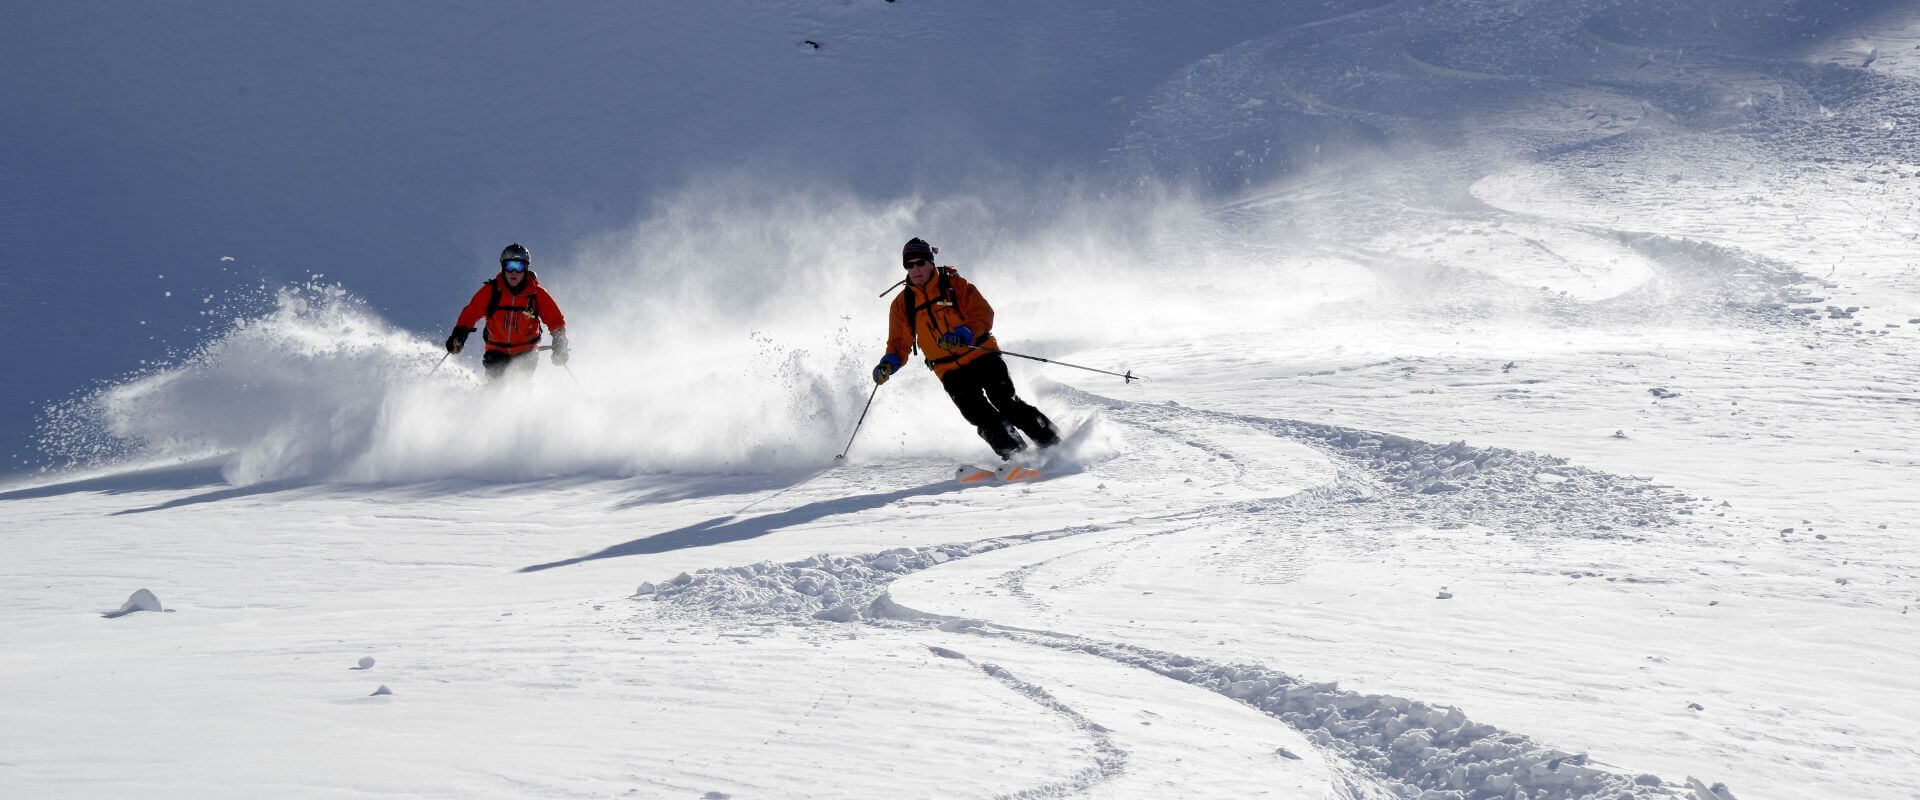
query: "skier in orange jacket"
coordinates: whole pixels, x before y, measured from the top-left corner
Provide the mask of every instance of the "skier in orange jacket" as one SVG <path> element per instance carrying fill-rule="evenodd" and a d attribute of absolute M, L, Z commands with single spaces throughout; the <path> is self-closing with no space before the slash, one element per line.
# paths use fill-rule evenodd
<path fill-rule="evenodd" d="M 541 324 L 545 324 L 552 334 L 551 360 L 557 366 L 564 366 L 570 357 L 564 316 L 552 297 L 541 287 L 535 274 L 530 268 L 530 253 L 517 242 L 504 248 L 500 256 L 501 272 L 481 286 L 459 315 L 445 346 L 450 355 L 459 353 L 476 324 L 485 319 L 483 365 L 490 378 L 498 378 L 512 368 L 515 372 L 530 373 L 537 362 L 531 355 L 536 353 L 542 339 Z"/>
<path fill-rule="evenodd" d="M 885 383 L 917 348 L 964 417 L 1003 461 L 1027 447 L 1020 434 L 1044 449 L 1060 440 L 1050 420 L 1037 409 L 1019 398 L 991 330 L 995 312 L 978 290 L 951 267 L 936 267 L 933 259 L 937 250 L 918 237 L 904 244 L 902 257 L 907 273 L 906 288 L 894 300 L 890 309 L 887 351 L 871 374 L 876 385 Z"/>

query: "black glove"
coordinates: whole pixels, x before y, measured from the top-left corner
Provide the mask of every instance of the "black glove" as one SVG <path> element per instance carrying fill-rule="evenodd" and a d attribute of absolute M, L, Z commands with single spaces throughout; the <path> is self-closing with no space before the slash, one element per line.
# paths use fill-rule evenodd
<path fill-rule="evenodd" d="M 445 344 L 445 348 L 449 354 L 457 354 L 461 352 L 468 337 L 473 329 L 465 327 L 455 326 Z"/>
<path fill-rule="evenodd" d="M 552 363 L 556 366 L 564 366 L 569 362 L 570 354 L 568 339 L 562 334 L 555 334 L 550 357 Z"/>

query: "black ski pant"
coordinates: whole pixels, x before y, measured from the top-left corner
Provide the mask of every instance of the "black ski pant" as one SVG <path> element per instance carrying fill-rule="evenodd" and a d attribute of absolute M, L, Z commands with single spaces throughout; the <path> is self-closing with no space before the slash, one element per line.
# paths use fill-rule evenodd
<path fill-rule="evenodd" d="M 959 411 L 996 453 L 1004 459 L 1025 447 L 1015 429 L 1042 448 L 1056 444 L 1059 438 L 1050 420 L 1037 409 L 1018 397 L 1003 356 L 990 352 L 945 374 L 940 380 Z"/>
<path fill-rule="evenodd" d="M 531 375 L 538 363 L 538 350 L 529 350 L 519 354 L 509 355 L 503 350 L 487 349 L 482 356 L 483 368 L 490 379 L 498 379 L 509 374 L 521 377 L 526 377 Z"/>

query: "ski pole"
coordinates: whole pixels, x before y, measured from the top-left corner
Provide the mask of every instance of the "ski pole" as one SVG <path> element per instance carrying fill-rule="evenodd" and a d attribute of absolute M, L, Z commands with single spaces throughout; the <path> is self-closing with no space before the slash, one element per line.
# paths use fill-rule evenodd
<path fill-rule="evenodd" d="M 1134 376 L 1129 369 L 1125 374 L 1092 368 L 1045 358 L 1002 350 L 992 350 L 974 345 L 965 345 L 973 350 L 985 350 L 989 352 L 997 352 L 1003 355 L 1016 357 L 1104 374 L 1123 378 L 1129 384 L 1134 380 L 1145 380 L 1140 376 Z"/>
<path fill-rule="evenodd" d="M 570 378 L 575 384 L 577 388 L 582 388 L 576 376 L 572 373 L 569 365 L 565 364 L 558 365 L 568 374 Z M 550 345 L 544 345 L 536 347 L 536 352 L 541 351 L 550 351 L 555 348 Z"/>
<path fill-rule="evenodd" d="M 877 382 L 858 420 L 846 446 L 842 453 L 836 456 L 836 460 L 844 460 L 859 430 L 862 425 L 880 386 Z"/>
<path fill-rule="evenodd" d="M 447 360 L 452 355 L 451 351 L 443 356 L 440 362 L 437 362 L 435 367 L 430 371 L 428 377 L 432 377 L 437 371 Z"/>

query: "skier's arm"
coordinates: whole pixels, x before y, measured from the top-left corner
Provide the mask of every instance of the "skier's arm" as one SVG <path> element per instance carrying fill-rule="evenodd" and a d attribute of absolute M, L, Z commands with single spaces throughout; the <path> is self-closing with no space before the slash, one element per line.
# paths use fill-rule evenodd
<path fill-rule="evenodd" d="M 537 308 L 538 315 L 541 320 L 554 335 L 564 337 L 566 321 L 562 312 L 549 293 L 542 287 L 535 287 L 538 299 Z"/>
<path fill-rule="evenodd" d="M 956 305 L 964 323 L 976 337 L 984 337 L 991 331 L 995 315 L 993 309 L 976 287 L 969 282 L 965 282 L 956 292 Z"/>
<path fill-rule="evenodd" d="M 913 333 L 907 329 L 904 318 L 904 304 L 909 301 L 910 289 L 903 289 L 891 305 L 888 316 L 889 334 L 886 349 L 886 355 L 893 356 L 898 365 L 903 365 L 910 352 Z"/>
<path fill-rule="evenodd" d="M 456 328 L 474 329 L 486 314 L 490 295 L 489 287 L 484 284 L 460 313 L 456 321 Z"/>

